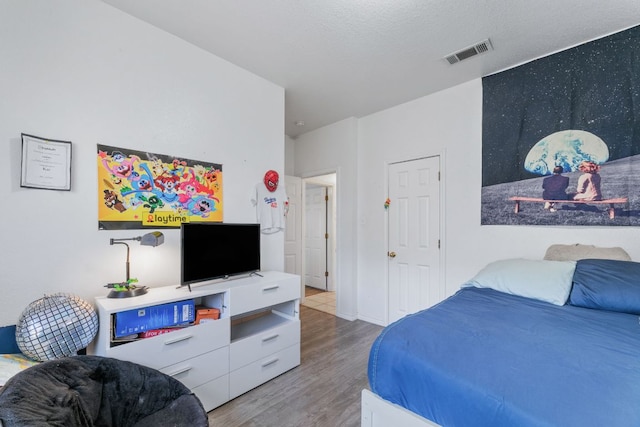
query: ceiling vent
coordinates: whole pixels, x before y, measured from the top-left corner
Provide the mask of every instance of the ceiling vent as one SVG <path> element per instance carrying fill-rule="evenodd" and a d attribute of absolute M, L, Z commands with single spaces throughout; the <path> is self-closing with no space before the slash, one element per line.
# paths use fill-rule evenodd
<path fill-rule="evenodd" d="M 489 39 L 486 39 L 480 42 L 479 42 L 474 45 L 448 55 L 443 58 L 451 65 L 470 58 L 474 56 L 488 52 L 493 50 L 491 43 Z"/>

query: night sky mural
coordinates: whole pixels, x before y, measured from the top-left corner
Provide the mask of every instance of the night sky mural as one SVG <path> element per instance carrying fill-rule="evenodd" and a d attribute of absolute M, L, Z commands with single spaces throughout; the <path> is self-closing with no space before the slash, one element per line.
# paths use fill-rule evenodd
<path fill-rule="evenodd" d="M 640 129 L 640 26 L 638 26 L 488 77 L 483 78 L 482 224 L 551 225 L 640 225 L 638 191 L 640 182 Z M 628 204 L 616 203 L 614 219 L 607 215 L 609 205 L 605 203 L 552 203 L 551 209 L 542 202 L 523 203 L 519 212 L 515 212 L 511 196 L 542 198 L 542 183 L 545 176 L 552 175 L 554 167 L 561 166 L 563 175 L 569 177 L 568 198 L 578 191 L 578 181 L 582 173 L 578 167 L 585 160 L 598 165 L 602 199 L 628 198 Z"/>

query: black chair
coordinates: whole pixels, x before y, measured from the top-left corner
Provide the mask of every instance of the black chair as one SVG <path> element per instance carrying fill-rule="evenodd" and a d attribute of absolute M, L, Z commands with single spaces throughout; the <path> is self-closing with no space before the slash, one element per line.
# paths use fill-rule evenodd
<path fill-rule="evenodd" d="M 96 356 L 75 356 L 45 362 L 27 369 L 12 377 L 0 391 L 0 426 L 7 427 L 186 427 L 209 427 L 207 414 L 198 398 L 185 386 L 177 380 L 154 369 L 129 362 Z"/>

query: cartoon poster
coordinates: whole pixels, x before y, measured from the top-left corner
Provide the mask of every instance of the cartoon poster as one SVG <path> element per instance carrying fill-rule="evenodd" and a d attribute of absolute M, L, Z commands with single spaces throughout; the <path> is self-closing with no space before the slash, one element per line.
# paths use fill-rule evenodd
<path fill-rule="evenodd" d="M 482 192 L 481 221 L 484 225 L 640 226 L 640 137 L 640 53 L 640 26 L 638 26 L 511 69 L 483 78 Z"/>
<path fill-rule="evenodd" d="M 98 186 L 98 225 L 101 230 L 137 229 L 166 227 L 175 228 L 186 222 L 223 222 L 223 202 L 222 165 L 180 158 L 172 156 L 144 152 L 102 145 L 97 145 Z"/>

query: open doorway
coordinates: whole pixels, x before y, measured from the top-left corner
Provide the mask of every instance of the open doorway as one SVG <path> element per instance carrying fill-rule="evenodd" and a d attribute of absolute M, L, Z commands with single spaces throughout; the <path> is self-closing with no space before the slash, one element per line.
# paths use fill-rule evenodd
<path fill-rule="evenodd" d="M 302 305 L 335 315 L 336 309 L 335 253 L 336 249 L 336 181 L 336 173 L 317 176 L 302 179 L 303 193 L 303 248 L 303 272 L 302 276 L 305 287 L 305 297 Z"/>

